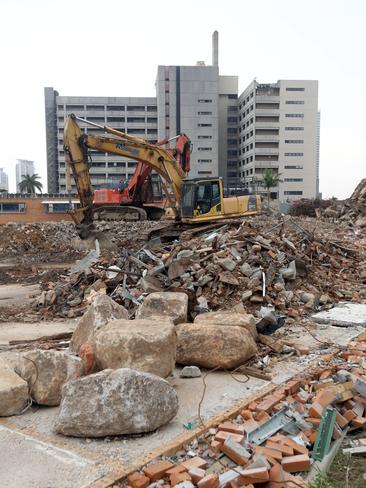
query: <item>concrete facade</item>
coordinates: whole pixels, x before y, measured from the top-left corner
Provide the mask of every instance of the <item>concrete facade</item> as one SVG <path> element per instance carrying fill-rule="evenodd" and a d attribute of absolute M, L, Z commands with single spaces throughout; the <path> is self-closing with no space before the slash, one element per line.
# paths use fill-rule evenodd
<path fill-rule="evenodd" d="M 3 168 L 0 168 L 0 191 L 6 191 L 6 193 L 9 189 L 8 182 L 8 176 L 6 172 L 4 172 Z"/>
<path fill-rule="evenodd" d="M 19 190 L 18 186 L 19 184 L 22 180 L 24 175 L 32 175 L 36 172 L 35 171 L 34 161 L 27 160 L 21 159 L 17 159 L 16 168 L 15 167 L 16 175 L 16 187 L 17 191 Z"/>
<path fill-rule="evenodd" d="M 65 118 L 69 113 L 74 113 L 78 116 L 89 120 L 103 126 L 107 125 L 120 131 L 143 138 L 152 142 L 157 142 L 157 106 L 155 97 L 94 97 L 72 96 L 61 96 L 51 87 L 45 87 L 45 107 L 47 143 L 48 191 L 53 193 L 60 192 L 66 192 L 65 165 L 65 158 L 63 144 L 63 131 Z M 109 187 L 116 187 L 120 180 L 130 178 L 134 172 L 137 162 L 134 160 L 90 150 L 91 162 L 91 176 L 93 188 Z M 104 134 L 104 130 L 79 122 L 80 127 L 88 134 Z M 72 184 L 72 192 L 76 190 L 76 186 Z"/>
<path fill-rule="evenodd" d="M 265 193 L 263 182 L 263 174 L 267 167 L 272 169 L 274 173 L 280 173 L 281 182 L 277 188 L 271 188 L 272 197 L 277 198 L 282 202 L 303 198 L 314 198 L 318 196 L 319 190 L 319 153 L 320 121 L 318 109 L 318 82 L 311 80 L 280 80 L 276 83 L 270 84 L 260 84 L 254 81 L 246 88 L 239 98 L 239 169 L 240 177 L 247 187 L 253 191 Z"/>
<path fill-rule="evenodd" d="M 159 66 L 156 83 L 158 114 L 158 138 L 161 139 L 173 137 L 182 132 L 186 133 L 191 140 L 193 147 L 191 158 L 191 168 L 190 177 L 205 176 L 217 176 L 219 172 L 218 146 L 219 142 L 218 106 L 219 94 L 219 72 L 217 66 L 206 66 L 201 64 L 196 66 Z"/>

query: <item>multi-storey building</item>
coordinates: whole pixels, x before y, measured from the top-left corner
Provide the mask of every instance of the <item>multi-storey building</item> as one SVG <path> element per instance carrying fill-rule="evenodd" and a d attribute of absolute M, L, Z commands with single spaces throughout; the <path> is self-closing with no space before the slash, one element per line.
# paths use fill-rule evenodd
<path fill-rule="evenodd" d="M 0 191 L 3 191 L 8 192 L 9 189 L 8 184 L 8 177 L 7 173 L 4 172 L 3 168 L 0 168 Z"/>
<path fill-rule="evenodd" d="M 263 174 L 267 167 L 280 174 L 280 182 L 278 188 L 271 188 L 272 197 L 284 201 L 301 198 L 315 198 L 319 192 L 319 129 L 320 125 L 318 107 L 318 82 L 309 80 L 280 80 L 276 83 L 270 84 L 260 84 L 254 81 L 246 88 L 239 98 L 239 169 L 240 177 L 247 187 L 254 191 L 264 192 L 263 179 Z"/>
<path fill-rule="evenodd" d="M 66 114 L 74 113 L 78 116 L 102 126 L 106 125 L 123 132 L 140 137 L 152 142 L 157 142 L 157 111 L 156 98 L 152 97 L 93 97 L 61 96 L 52 87 L 47 87 L 45 90 L 47 149 L 48 185 L 48 191 L 53 193 L 66 191 L 65 158 L 63 144 L 63 131 Z M 131 177 L 137 164 L 135 160 L 96 151 L 90 151 L 91 161 L 91 168 L 90 172 L 93 187 L 97 188 L 109 186 L 116 187 L 120 179 L 127 179 Z M 79 122 L 80 127 L 88 134 L 104 134 L 102 129 Z M 76 186 L 72 185 L 73 192 Z"/>
<path fill-rule="evenodd" d="M 16 175 L 16 188 L 17 192 L 19 189 L 18 184 L 22 181 L 23 177 L 24 176 L 28 175 L 30 176 L 34 174 L 35 170 L 34 161 L 27 160 L 21 159 L 17 159 L 16 168 L 15 167 Z"/>

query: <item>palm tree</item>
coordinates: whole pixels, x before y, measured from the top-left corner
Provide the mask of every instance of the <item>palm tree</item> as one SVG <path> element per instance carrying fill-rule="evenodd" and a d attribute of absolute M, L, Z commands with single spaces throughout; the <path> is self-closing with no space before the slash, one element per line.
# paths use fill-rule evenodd
<path fill-rule="evenodd" d="M 28 175 L 22 175 L 22 179 L 18 186 L 21 193 L 36 193 L 36 190 L 42 191 L 43 185 L 40 181 L 38 181 L 41 177 L 37 174 L 30 175 L 26 174 Z"/>
<path fill-rule="evenodd" d="M 274 173 L 271 168 L 266 168 L 263 174 L 263 184 L 265 188 L 267 191 L 267 199 L 268 207 L 269 209 L 270 197 L 270 188 L 275 187 L 277 187 L 280 182 L 283 182 L 280 178 L 281 174 L 279 173 Z"/>

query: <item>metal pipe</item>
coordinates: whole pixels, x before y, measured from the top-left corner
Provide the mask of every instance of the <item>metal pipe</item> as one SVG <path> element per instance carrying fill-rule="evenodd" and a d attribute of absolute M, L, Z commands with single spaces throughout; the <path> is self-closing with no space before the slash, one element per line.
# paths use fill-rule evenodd
<path fill-rule="evenodd" d="M 85 123 L 95 127 L 100 128 L 104 130 L 106 129 L 106 127 L 95 123 L 77 116 L 75 114 L 71 114 L 71 117 L 77 120 Z"/>

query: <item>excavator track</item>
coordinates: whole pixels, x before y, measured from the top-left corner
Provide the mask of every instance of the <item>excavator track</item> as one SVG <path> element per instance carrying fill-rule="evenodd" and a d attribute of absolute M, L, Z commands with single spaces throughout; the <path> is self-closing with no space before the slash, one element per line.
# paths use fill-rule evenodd
<path fill-rule="evenodd" d="M 102 206 L 94 209 L 93 213 L 93 217 L 95 220 L 118 221 L 143 221 L 148 219 L 147 212 L 142 208 L 131 206 Z"/>

